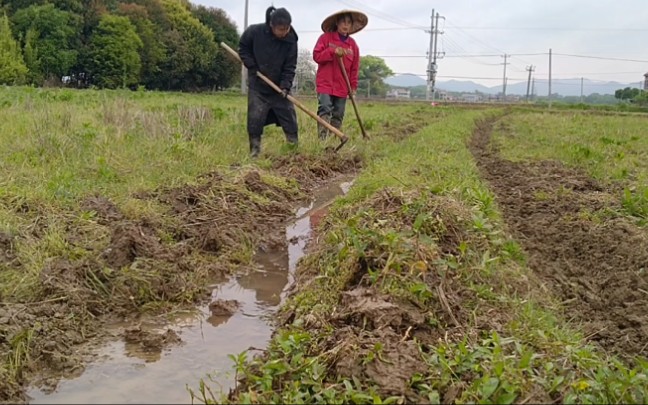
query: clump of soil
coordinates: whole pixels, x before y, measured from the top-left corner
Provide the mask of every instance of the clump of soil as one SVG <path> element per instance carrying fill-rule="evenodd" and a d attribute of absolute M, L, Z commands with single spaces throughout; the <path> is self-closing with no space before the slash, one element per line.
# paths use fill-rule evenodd
<path fill-rule="evenodd" d="M 584 334 L 610 352 L 629 358 L 647 354 L 648 322 L 648 240 L 645 233 L 623 217 L 600 215 L 597 220 L 591 219 L 592 213 L 621 211 L 618 197 L 608 190 L 612 188 L 599 183 L 580 171 L 552 161 L 528 162 L 513 162 L 502 159 L 498 154 L 496 146 L 489 143 L 493 122 L 482 122 L 477 129 L 470 146 L 482 173 L 491 185 L 508 226 L 529 257 L 529 266 L 540 279 L 549 286 L 557 298 L 564 303 L 565 317 L 573 319 L 582 326 Z"/>
<path fill-rule="evenodd" d="M 124 338 L 127 343 L 138 345 L 141 350 L 145 352 L 153 352 L 158 353 L 168 346 L 181 343 L 181 339 L 176 332 L 171 329 L 166 329 L 166 331 L 162 333 L 144 330 L 141 326 L 127 328 L 124 332 Z"/>
<path fill-rule="evenodd" d="M 209 309 L 212 316 L 226 316 L 224 317 L 232 316 L 239 309 L 241 305 L 238 301 L 234 300 L 230 300 L 216 299 L 209 304 Z"/>

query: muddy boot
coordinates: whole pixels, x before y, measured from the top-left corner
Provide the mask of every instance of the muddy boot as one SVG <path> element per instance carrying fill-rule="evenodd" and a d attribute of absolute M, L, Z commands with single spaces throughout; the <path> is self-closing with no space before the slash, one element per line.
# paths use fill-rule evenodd
<path fill-rule="evenodd" d="M 339 130 L 341 129 L 342 124 L 342 120 L 338 118 L 334 117 L 333 117 L 330 122 L 332 126 Z"/>
<path fill-rule="evenodd" d="M 319 123 L 318 124 L 318 131 L 319 139 L 321 140 L 325 140 L 328 136 L 330 131 L 323 125 Z M 330 115 L 324 115 L 319 117 L 321 118 L 329 124 L 331 119 Z"/>
<path fill-rule="evenodd" d="M 288 142 L 289 146 L 296 148 L 298 145 L 298 134 L 285 134 L 287 142 Z"/>
<path fill-rule="evenodd" d="M 250 156 L 253 158 L 257 158 L 261 151 L 261 142 L 260 138 L 256 138 L 250 137 L 249 141 L 250 147 Z"/>

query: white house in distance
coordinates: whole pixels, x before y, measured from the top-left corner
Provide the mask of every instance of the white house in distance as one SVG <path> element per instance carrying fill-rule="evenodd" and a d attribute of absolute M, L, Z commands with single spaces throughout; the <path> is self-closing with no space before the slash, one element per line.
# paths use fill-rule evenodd
<path fill-rule="evenodd" d="M 395 99 L 409 99 L 411 98 L 410 89 L 396 88 L 391 90 L 386 94 L 386 98 Z"/>

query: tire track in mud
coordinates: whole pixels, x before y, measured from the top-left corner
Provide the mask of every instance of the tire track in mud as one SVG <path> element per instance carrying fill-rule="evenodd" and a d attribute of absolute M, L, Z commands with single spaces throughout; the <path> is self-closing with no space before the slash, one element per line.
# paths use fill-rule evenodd
<path fill-rule="evenodd" d="M 510 162 L 500 157 L 496 146 L 491 144 L 491 134 L 495 121 L 479 121 L 469 146 L 476 160 L 482 176 L 489 182 L 509 229 L 526 252 L 530 268 L 563 304 L 565 317 L 581 324 L 584 335 L 608 351 L 628 359 L 648 354 L 648 239 L 645 232 L 622 217 L 606 217 L 598 222 L 588 218 L 588 214 L 610 208 L 615 211 L 620 208 L 617 198 L 602 185 L 581 172 L 554 161 L 526 162 Z"/>

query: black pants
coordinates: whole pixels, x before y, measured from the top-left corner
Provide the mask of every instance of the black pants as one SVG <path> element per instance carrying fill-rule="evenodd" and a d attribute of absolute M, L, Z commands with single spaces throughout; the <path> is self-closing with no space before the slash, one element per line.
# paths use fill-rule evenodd
<path fill-rule="evenodd" d="M 347 97 L 338 97 L 327 94 L 319 93 L 318 96 L 318 115 L 325 118 L 326 120 L 331 122 L 332 125 L 339 129 L 344 118 Z"/>
<path fill-rule="evenodd" d="M 249 89 L 248 102 L 247 128 L 250 139 L 260 139 L 265 126 L 275 124 L 282 127 L 288 141 L 297 141 L 298 129 L 296 113 L 294 105 L 288 100 L 284 98 L 278 93 L 274 93 L 269 95 L 261 93 L 253 89 Z"/>

